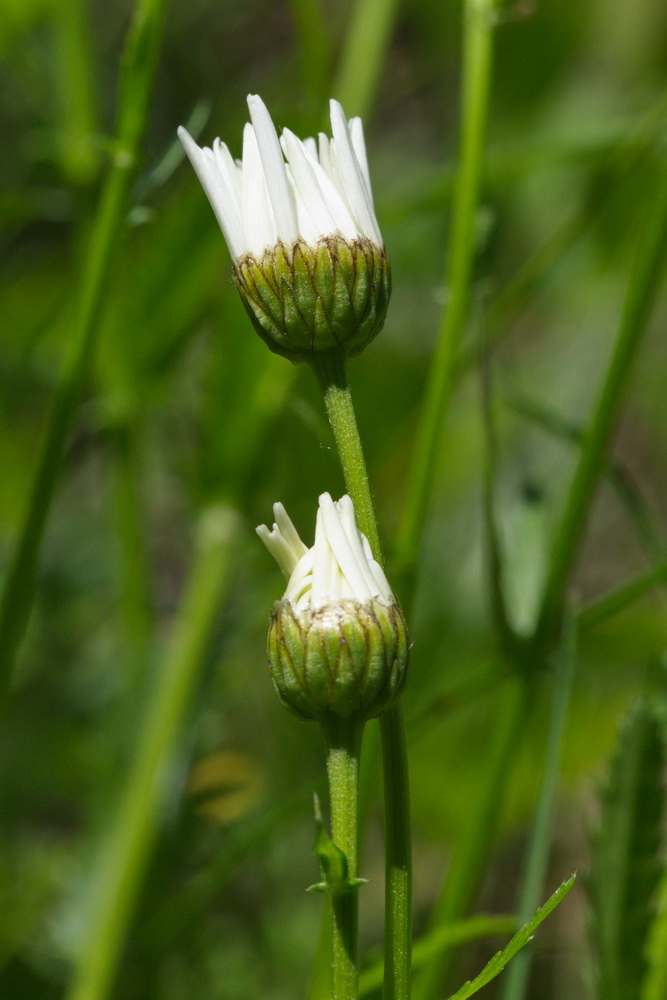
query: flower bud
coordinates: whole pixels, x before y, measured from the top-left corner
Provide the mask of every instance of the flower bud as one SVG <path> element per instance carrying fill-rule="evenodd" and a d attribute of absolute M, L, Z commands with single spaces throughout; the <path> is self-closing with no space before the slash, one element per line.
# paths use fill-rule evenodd
<path fill-rule="evenodd" d="M 403 685 L 408 654 L 407 629 L 400 609 L 396 603 L 388 605 L 376 598 L 364 603 L 348 599 L 329 606 L 297 612 L 289 600 L 277 601 L 271 616 L 268 643 L 268 655 L 271 674 L 281 701 L 303 719 L 317 719 L 329 715 L 365 720 L 380 714 L 394 702 Z"/>
<path fill-rule="evenodd" d="M 323 134 L 303 141 L 284 128 L 280 140 L 268 111 L 258 95 L 248 96 L 251 123 L 245 125 L 242 160 L 234 161 L 226 145 L 217 138 L 211 148 L 199 147 L 184 128 L 178 133 L 219 221 L 232 256 L 234 279 L 254 326 L 271 349 L 295 362 L 308 359 L 315 353 L 340 349 L 352 355 L 360 352 L 380 330 L 384 322 L 391 288 L 390 269 L 374 210 L 362 125 L 358 117 L 348 122 L 339 103 L 331 101 L 331 138 Z"/>
<path fill-rule="evenodd" d="M 300 239 L 288 249 L 282 244 L 264 252 L 260 260 L 249 254 L 234 263 L 234 278 L 247 311 L 258 333 L 273 351 L 296 361 L 312 353 L 343 347 L 350 356 L 362 351 L 381 329 L 384 323 L 391 290 L 390 269 L 386 251 L 361 235 L 350 242 L 337 232 L 311 245 Z"/>
<path fill-rule="evenodd" d="M 367 539 L 356 527 L 352 502 L 346 495 L 335 504 L 327 493 L 320 496 L 315 542 L 310 550 L 304 545 L 281 504 L 274 505 L 276 522 L 271 532 L 263 525 L 257 530 L 289 581 L 284 598 L 275 604 L 269 624 L 268 654 L 270 672 L 281 701 L 302 718 L 324 720 L 333 716 L 362 722 L 385 711 L 400 694 L 407 671 L 409 644 L 406 623 L 379 564 L 373 559 Z"/>

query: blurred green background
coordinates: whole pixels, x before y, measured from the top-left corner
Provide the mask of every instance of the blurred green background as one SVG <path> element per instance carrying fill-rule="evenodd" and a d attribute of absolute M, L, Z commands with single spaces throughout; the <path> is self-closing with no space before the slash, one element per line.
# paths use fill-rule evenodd
<path fill-rule="evenodd" d="M 251 329 L 230 279 L 228 251 L 203 193 L 175 143 L 176 126 L 186 123 L 207 145 L 219 134 L 239 156 L 247 92 L 260 92 L 277 122 L 304 136 L 324 126 L 328 94 L 340 95 L 348 114 L 364 113 L 377 213 L 393 265 L 394 293 L 385 330 L 350 371 L 387 553 L 398 522 L 415 427 L 431 353 L 447 297 L 444 274 L 460 101 L 461 11 L 459 2 L 367 3 L 360 10 L 347 3 L 170 0 L 146 132 L 96 328 L 96 342 L 39 558 L 35 600 L 0 735 L 0 996 L 9 1000 L 60 998 L 86 938 L 98 853 L 111 829 L 170 644 L 197 547 L 224 542 L 224 570 L 206 598 L 214 609 L 191 669 L 192 689 L 154 818 L 158 829 L 109 994 L 119 1000 L 270 1000 L 320 994 L 311 981 L 322 901 L 302 891 L 314 880 L 312 792 L 325 796 L 321 736 L 283 711 L 272 690 L 263 659 L 267 612 L 282 590 L 281 576 L 253 533 L 280 498 L 305 538 L 311 539 L 317 494 L 344 491 L 338 462 L 312 375 L 270 354 Z M 496 500 L 514 622 L 527 631 L 538 601 L 548 546 L 578 449 L 561 426 L 584 424 L 611 347 L 639 234 L 650 209 L 667 122 L 667 7 L 651 0 L 519 1 L 499 10 L 469 343 L 479 334 L 496 346 L 489 354 L 498 443 Z M 131 4 L 57 0 L 0 0 L 0 219 L 1 413 L 0 560 L 9 565 L 75 318 L 96 206 L 113 147 L 120 59 L 131 17 Z M 414 809 L 416 931 L 420 934 L 484 775 L 493 725 L 508 696 L 488 605 L 481 508 L 484 443 L 477 363 L 460 380 L 443 432 L 411 619 L 414 658 L 405 698 Z M 662 691 L 667 624 L 664 593 L 656 589 L 612 619 L 584 632 L 567 728 L 548 889 L 588 863 L 587 831 L 595 825 L 597 789 L 626 707 L 644 690 Z M 594 504 L 571 592 L 580 606 L 666 556 L 667 352 L 664 297 L 652 320 L 614 446 L 618 485 L 605 480 Z M 503 803 L 500 833 L 476 908 L 511 914 L 526 834 L 540 781 L 548 705 L 537 689 Z M 583 879 L 543 930 L 533 979 L 535 1000 L 590 998 L 594 977 Z M 364 770 L 362 944 L 377 954 L 382 934 L 382 832 L 377 726 L 366 731 Z M 348 28 L 359 15 L 368 18 L 369 35 L 350 56 Z M 459 973 L 473 972 L 498 943 L 496 939 L 465 955 Z"/>

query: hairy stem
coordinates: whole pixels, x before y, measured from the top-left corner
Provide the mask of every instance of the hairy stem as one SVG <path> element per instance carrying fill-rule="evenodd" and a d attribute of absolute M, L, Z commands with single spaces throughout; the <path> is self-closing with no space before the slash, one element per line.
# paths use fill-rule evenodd
<path fill-rule="evenodd" d="M 411 899 L 412 872 L 408 770 L 401 709 L 398 703 L 380 717 L 385 793 L 385 831 L 386 846 L 385 869 L 385 953 L 384 1000 L 408 1000 L 410 995 L 412 919 Z M 368 539 L 375 558 L 382 564 L 383 560 L 374 506 L 347 375 L 345 359 L 340 351 L 312 357 L 311 366 L 323 393 L 325 404 L 336 442 L 348 493 L 353 500 L 358 526 Z"/>
<path fill-rule="evenodd" d="M 358 782 L 362 727 L 356 722 L 346 725 L 342 720 L 332 720 L 324 726 L 327 749 L 327 769 L 330 793 L 332 838 L 335 844 L 347 857 L 347 879 L 356 879 L 358 872 Z M 353 888 L 346 892 L 332 895 L 332 1000 L 356 1000 L 358 984 L 358 889 Z"/>

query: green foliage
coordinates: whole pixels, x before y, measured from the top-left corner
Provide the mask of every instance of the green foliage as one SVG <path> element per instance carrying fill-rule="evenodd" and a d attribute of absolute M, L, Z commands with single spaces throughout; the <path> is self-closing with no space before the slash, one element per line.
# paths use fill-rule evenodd
<path fill-rule="evenodd" d="M 489 613 L 480 524 L 484 448 L 475 373 L 485 344 L 495 416 L 494 501 L 501 580 L 512 574 L 508 621 L 526 634 L 539 604 L 542 554 L 548 551 L 609 356 L 637 247 L 664 171 L 665 91 L 664 13 L 660 4 L 495 2 L 487 127 L 472 162 L 480 187 L 461 218 L 467 270 L 454 296 L 444 277 L 457 188 L 463 3 L 360 1 L 346 3 L 185 0 L 144 4 L 145 17 L 131 22 L 132 4 L 91 4 L 85 0 L 1 0 L 0 268 L 0 572 L 22 569 L 7 599 L 9 632 L 21 632 L 28 607 L 25 582 L 35 568 L 34 600 L 1 729 L 0 996 L 15 1000 L 62 999 L 93 935 L 92 918 L 127 892 L 111 950 L 93 957 L 109 963 L 110 995 L 128 1000 L 276 1000 L 305 994 L 323 900 L 302 890 L 313 878 L 311 792 L 323 792 L 322 749 L 314 729 L 300 726 L 277 705 L 263 658 L 267 617 L 283 585 L 252 531 L 279 498 L 309 536 L 317 493 L 343 491 L 331 433 L 311 375 L 270 354 L 252 331 L 232 282 L 228 254 L 206 199 L 174 143 L 176 126 L 186 122 L 207 145 L 218 133 L 238 156 L 248 90 L 265 96 L 280 124 L 313 135 L 322 125 L 330 94 L 364 117 L 377 211 L 392 265 L 394 289 L 385 329 L 349 369 L 392 584 L 403 602 L 414 645 L 405 702 L 414 812 L 416 971 L 451 956 L 450 981 L 471 957 L 473 930 L 502 925 L 451 916 L 435 927 L 431 918 L 445 872 L 456 908 L 512 912 L 526 833 L 540 787 L 551 689 L 547 670 L 524 705 L 507 696 L 516 674 Z M 586 536 L 566 587 L 583 601 L 581 647 L 559 778 L 550 873 L 582 865 L 581 832 L 592 782 L 615 737 L 618 719 L 646 684 L 645 667 L 664 656 L 667 623 L 655 588 L 665 589 L 662 487 L 667 471 L 664 299 L 657 296 L 601 487 L 586 502 Z M 398 587 L 396 538 L 404 531 L 406 483 L 438 329 L 456 327 L 447 413 L 434 414 L 433 461 L 425 463 L 426 505 L 414 519 L 416 597 Z M 379 742 L 374 722 L 367 727 L 362 758 L 362 871 L 373 878 L 362 894 L 362 956 L 378 953 L 382 938 Z M 531 982 L 531 1000 L 589 1000 L 593 961 L 573 896 L 556 952 L 540 953 Z M 222 504 L 237 511 L 233 543 L 222 562 L 196 544 L 201 516 Z M 653 920 L 645 1000 L 664 1000 L 667 923 Z M 191 777 L 222 750 L 237 757 L 204 802 Z M 94 343 L 65 393 L 60 376 L 84 326 Z M 170 667 L 185 685 L 163 701 L 154 748 L 145 731 Z M 37 497 L 38 530 L 20 536 L 41 457 L 49 480 Z M 103 198 L 109 168 L 123 179 L 110 206 Z M 48 426 L 61 393 L 63 417 L 45 452 Z M 92 877 L 119 828 L 107 877 Z M 529 421 L 500 399 L 534 402 Z M 119 115 L 120 54 L 131 32 Z M 128 869 L 131 839 L 139 827 L 139 861 Z M 124 804 L 141 763 L 132 809 Z M 477 856 L 457 867 L 471 843 Z"/>
<path fill-rule="evenodd" d="M 648 931 L 655 912 L 659 874 L 658 851 L 661 843 L 665 796 L 664 789 L 665 746 L 662 725 L 649 703 L 644 702 L 633 707 L 620 735 L 608 778 L 601 794 L 601 811 L 598 825 L 592 839 L 592 855 L 589 888 L 592 907 L 592 932 L 596 950 L 599 996 L 605 1000 L 636 1000 L 647 971 L 646 948 Z"/>
<path fill-rule="evenodd" d="M 533 918 L 516 933 L 505 948 L 495 954 L 482 971 L 475 979 L 465 983 L 449 1000 L 467 1000 L 500 974 L 508 963 L 531 939 L 536 929 L 560 903 L 573 887 L 577 874 L 573 875 L 561 885 L 535 914 Z"/>

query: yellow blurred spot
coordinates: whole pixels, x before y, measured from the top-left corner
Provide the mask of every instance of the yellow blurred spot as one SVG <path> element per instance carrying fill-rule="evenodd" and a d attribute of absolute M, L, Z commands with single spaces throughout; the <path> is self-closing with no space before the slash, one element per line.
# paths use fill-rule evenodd
<path fill-rule="evenodd" d="M 192 770 L 188 780 L 187 791 L 195 799 L 194 808 L 197 814 L 221 826 L 239 819 L 257 806 L 261 798 L 264 784 L 264 773 L 252 759 L 242 752 L 223 750 L 203 758 Z"/>

